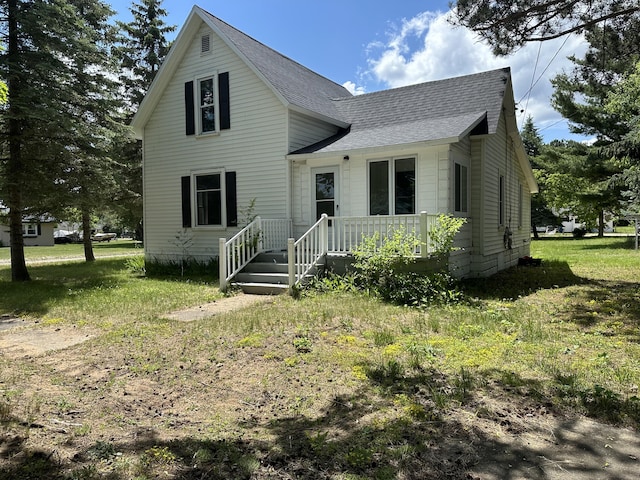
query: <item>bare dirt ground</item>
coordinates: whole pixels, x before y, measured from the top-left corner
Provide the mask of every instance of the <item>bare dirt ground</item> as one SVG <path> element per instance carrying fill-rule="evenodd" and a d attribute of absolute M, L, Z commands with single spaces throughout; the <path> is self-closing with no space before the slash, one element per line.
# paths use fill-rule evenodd
<path fill-rule="evenodd" d="M 59 464 L 79 465 L 100 457 L 95 445 L 113 445 L 113 455 L 104 453 L 99 472 L 107 478 L 129 478 L 116 475 L 130 452 L 165 446 L 185 448 L 193 438 L 206 434 L 212 438 L 234 421 L 244 426 L 236 438 L 200 444 L 194 451 L 227 451 L 219 464 L 230 464 L 216 472 L 198 467 L 195 454 L 179 465 L 173 458 L 157 470 L 157 478 L 245 478 L 249 479 L 342 478 L 330 475 L 331 460 L 326 460 L 324 473 L 305 450 L 310 443 L 304 433 L 313 427 L 330 433 L 328 445 L 350 441 L 350 430 L 360 428 L 375 408 L 365 403 L 358 392 L 326 383 L 317 384 L 318 398 L 333 398 L 314 419 L 297 420 L 292 399 L 282 397 L 280 383 L 293 381 L 281 378 L 276 367 L 265 366 L 264 355 L 252 356 L 243 349 L 231 348 L 217 352 L 212 364 L 191 364 L 186 361 L 172 372 L 160 371 L 144 376 L 127 367 L 127 358 L 106 348 L 96 353 L 85 342 L 93 338 L 94 332 L 78 328 L 48 326 L 7 316 L 0 319 L 0 355 L 9 359 L 24 359 L 28 365 L 45 366 L 57 380 L 47 383 L 44 377 L 34 376 L 28 388 L 34 397 L 51 399 L 22 430 L 0 430 L 0 465 L 34 462 L 34 451 L 51 463 L 54 475 Z M 413 471 L 407 470 L 395 479 L 444 478 L 484 480 L 628 480 L 640 478 L 640 435 L 635 430 L 603 424 L 584 417 L 567 418 L 544 403 L 526 397 L 515 407 L 511 393 L 496 385 L 494 389 L 447 413 L 443 419 L 418 425 L 410 438 L 426 443 L 429 453 Z M 273 302 L 274 298 L 240 295 L 164 316 L 180 322 L 195 322 L 243 308 Z M 67 397 L 71 383 L 93 403 L 77 404 L 75 399 Z M 249 475 L 237 465 L 249 456 L 257 459 Z M 301 384 L 315 381 L 309 376 L 295 380 Z M 256 433 L 266 424 L 270 437 Z M 189 375 L 190 383 L 181 382 L 180 375 Z M 90 433 L 82 431 L 84 425 L 93 425 Z"/>

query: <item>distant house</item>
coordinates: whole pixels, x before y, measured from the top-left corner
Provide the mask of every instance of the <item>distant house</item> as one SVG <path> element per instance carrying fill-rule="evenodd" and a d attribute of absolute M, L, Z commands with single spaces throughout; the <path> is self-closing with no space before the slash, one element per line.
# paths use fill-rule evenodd
<path fill-rule="evenodd" d="M 54 246 L 54 232 L 55 222 L 51 219 L 44 218 L 40 219 L 31 218 L 33 219 L 25 219 L 22 225 L 24 244 L 26 246 Z M 8 224 L 0 216 L 0 246 L 10 246 L 10 236 Z"/>
<path fill-rule="evenodd" d="M 329 255 L 346 255 L 362 234 L 403 224 L 423 236 L 422 257 L 429 254 L 428 225 L 439 212 L 468 218 L 456 241 L 459 249 L 450 259 L 460 276 L 486 276 L 517 263 L 517 258 L 529 254 L 530 230 L 530 195 L 538 190 L 517 129 L 510 70 L 506 68 L 356 96 L 340 86 L 257 41 L 200 8 L 194 6 L 132 123 L 137 137 L 143 140 L 145 256 L 162 261 L 186 256 L 200 260 L 219 256 L 224 269 L 222 282 L 230 281 L 259 250 L 295 250 L 296 259 L 287 258 L 289 283 L 298 281 L 310 265 Z M 259 222 L 231 241 L 244 225 L 242 214 L 254 199 Z M 175 241 L 187 235 L 189 242 Z M 249 243 L 258 247 L 247 252 Z"/>

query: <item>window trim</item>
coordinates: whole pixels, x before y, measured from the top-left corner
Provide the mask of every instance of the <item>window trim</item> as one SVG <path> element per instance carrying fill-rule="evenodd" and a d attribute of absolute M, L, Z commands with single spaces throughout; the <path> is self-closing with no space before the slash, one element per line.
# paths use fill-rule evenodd
<path fill-rule="evenodd" d="M 498 226 L 501 227 L 505 226 L 506 208 L 506 182 L 505 175 L 501 172 L 499 173 L 498 190 Z"/>
<path fill-rule="evenodd" d="M 367 215 L 385 215 L 383 214 L 371 214 L 371 163 L 387 162 L 388 198 L 388 203 L 389 211 L 386 215 L 390 216 L 395 215 L 412 215 L 410 214 L 399 214 L 395 213 L 396 209 L 396 183 L 395 178 L 396 170 L 396 162 L 402 160 L 413 160 L 414 171 L 413 214 L 418 211 L 418 159 L 418 155 L 414 154 L 404 155 L 390 157 L 376 158 L 368 159 L 366 167 L 367 181 Z"/>
<path fill-rule="evenodd" d="M 453 177 L 454 189 L 454 213 L 469 214 L 469 167 L 459 162 L 454 161 L 454 173 Z M 462 187 L 462 182 L 463 178 L 462 174 L 463 170 L 464 168 L 464 190 Z M 460 178 L 457 178 L 457 172 L 458 166 L 460 171 Z M 464 207 L 462 204 L 464 199 Z"/>
<path fill-rule="evenodd" d="M 519 182 L 518 187 L 519 187 L 518 194 L 518 227 L 520 230 L 523 226 L 524 220 L 524 193 L 523 186 L 521 182 Z"/>
<path fill-rule="evenodd" d="M 218 77 L 219 77 L 219 72 L 217 71 L 209 75 L 197 76 L 194 80 L 194 86 L 195 90 L 194 99 L 194 110 L 196 113 L 196 137 L 201 138 L 220 134 L 220 97 Z M 201 96 L 201 83 L 209 80 L 213 80 L 212 91 L 214 99 L 212 105 L 203 106 Z M 214 130 L 203 132 L 202 110 L 213 105 L 214 111 Z"/>
<path fill-rule="evenodd" d="M 191 172 L 191 190 L 192 194 L 190 195 L 192 228 L 197 229 L 205 229 L 210 230 L 221 229 L 225 229 L 228 227 L 227 222 L 227 200 L 226 171 L 223 167 L 222 169 L 195 171 Z M 207 176 L 210 175 L 220 175 L 220 212 L 221 224 L 199 224 L 198 219 L 198 200 L 197 177 Z"/>
<path fill-rule="evenodd" d="M 22 226 L 23 237 L 31 238 L 34 237 L 38 237 L 38 227 L 37 223 L 23 223 Z M 30 232 L 30 228 L 32 228 L 33 232 Z"/>

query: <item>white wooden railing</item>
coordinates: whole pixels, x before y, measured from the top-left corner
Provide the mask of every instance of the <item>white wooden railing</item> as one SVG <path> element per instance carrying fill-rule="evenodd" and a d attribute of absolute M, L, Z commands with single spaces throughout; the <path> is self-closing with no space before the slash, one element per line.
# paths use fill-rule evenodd
<path fill-rule="evenodd" d="M 292 224 L 291 220 L 285 219 L 263 219 L 256 217 L 253 221 L 228 240 L 224 238 L 219 238 L 219 288 L 224 291 L 229 281 L 262 251 L 283 248 L 291 234 Z"/>
<path fill-rule="evenodd" d="M 422 242 L 415 254 L 425 257 L 434 250 L 429 241 L 429 231 L 437 220 L 437 215 L 431 215 L 423 212 L 419 214 L 384 216 L 342 217 L 329 217 L 330 227 L 328 231 L 328 251 L 332 253 L 341 254 L 349 253 L 361 242 L 363 238 L 378 233 L 381 241 L 392 232 L 401 227 L 408 233 L 414 233 Z"/>
<path fill-rule="evenodd" d="M 267 251 L 280 250 L 284 249 L 287 244 L 287 240 L 292 236 L 292 223 L 291 219 L 262 219 L 260 227 L 261 231 L 261 238 L 262 244 L 261 251 Z"/>
<path fill-rule="evenodd" d="M 319 220 L 301 237 L 296 242 L 292 237 L 288 241 L 288 259 L 289 287 L 292 287 L 304 279 L 307 274 L 315 267 L 319 264 L 320 260 L 326 255 L 328 247 L 328 229 L 329 217 L 324 213 Z"/>
<path fill-rule="evenodd" d="M 228 282 L 262 251 L 280 250 L 287 244 L 289 281 L 290 288 L 300 282 L 317 265 L 327 253 L 340 254 L 350 253 L 365 237 L 378 233 L 381 240 L 400 227 L 404 228 L 407 233 L 414 233 L 420 240 L 420 245 L 415 254 L 426 258 L 434 249 L 429 237 L 429 231 L 437 221 L 437 215 L 431 215 L 423 212 L 419 214 L 407 215 L 349 217 L 329 217 L 324 214 L 305 234 L 296 241 L 292 236 L 292 223 L 290 219 L 262 219 L 258 217 L 229 240 L 221 237 L 219 247 L 220 290 L 226 289 Z"/>

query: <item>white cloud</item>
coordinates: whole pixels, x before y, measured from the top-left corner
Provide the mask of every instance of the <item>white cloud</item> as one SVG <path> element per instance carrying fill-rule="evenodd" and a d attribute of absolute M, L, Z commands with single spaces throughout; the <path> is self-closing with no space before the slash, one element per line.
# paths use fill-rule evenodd
<path fill-rule="evenodd" d="M 490 70 L 507 66 L 511 67 L 515 95 L 519 110 L 523 110 L 519 116 L 520 123 L 530 114 L 546 139 L 569 137 L 566 124 L 549 103 L 553 90 L 549 80 L 562 71 L 570 71 L 573 65 L 567 58 L 570 54 L 581 58 L 588 47 L 582 37 L 572 36 L 545 42 L 527 45 L 508 57 L 494 57 L 489 46 L 468 29 L 451 25 L 447 20 L 448 14 L 425 12 L 405 20 L 389 34 L 386 43 L 377 42 L 368 45 L 368 76 L 384 88 L 401 86 Z M 530 89 L 532 81 L 536 84 Z"/>
<path fill-rule="evenodd" d="M 367 93 L 365 87 L 356 85 L 353 81 L 348 81 L 342 84 L 342 86 L 348 90 L 352 95 L 359 95 Z"/>

